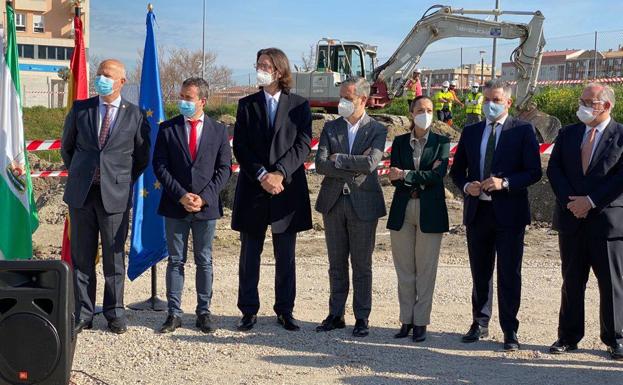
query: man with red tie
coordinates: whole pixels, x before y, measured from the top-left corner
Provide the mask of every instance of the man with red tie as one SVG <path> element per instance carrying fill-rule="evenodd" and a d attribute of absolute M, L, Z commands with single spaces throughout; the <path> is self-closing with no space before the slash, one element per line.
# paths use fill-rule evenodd
<path fill-rule="evenodd" d="M 165 217 L 165 227 L 169 256 L 166 277 L 168 308 L 168 316 L 159 331 L 163 333 L 174 332 L 182 323 L 181 297 L 184 283 L 184 267 L 186 260 L 189 233 L 192 229 L 196 273 L 197 309 L 196 327 L 206 334 L 215 331 L 209 308 L 212 296 L 212 246 L 216 225 L 216 220 L 223 215 L 220 193 L 231 175 L 231 151 L 226 127 L 206 116 L 203 111 L 207 102 L 208 84 L 203 78 L 189 78 L 183 82 L 178 105 L 181 114 L 161 124 L 154 149 L 153 166 L 155 174 L 164 191 L 161 198 L 158 213 Z"/>

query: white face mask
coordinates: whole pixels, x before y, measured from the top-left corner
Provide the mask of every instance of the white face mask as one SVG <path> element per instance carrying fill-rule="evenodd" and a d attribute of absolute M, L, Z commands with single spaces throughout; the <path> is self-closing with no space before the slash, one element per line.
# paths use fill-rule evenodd
<path fill-rule="evenodd" d="M 447 87 L 442 87 L 442 91 L 445 92 L 446 92 L 450 89 Z"/>
<path fill-rule="evenodd" d="M 576 115 L 580 121 L 584 123 L 584 124 L 588 124 L 595 120 L 596 119 L 596 115 L 594 115 L 594 109 L 591 107 L 587 107 L 582 105 L 581 104 L 576 112 Z"/>
<path fill-rule="evenodd" d="M 344 118 L 348 118 L 354 114 L 355 110 L 355 106 L 353 102 L 344 98 L 341 98 L 339 103 L 338 106 L 338 114 Z"/>
<path fill-rule="evenodd" d="M 273 83 L 274 79 L 272 74 L 268 72 L 258 69 L 257 72 L 257 85 L 260 86 L 267 86 Z"/>
<path fill-rule="evenodd" d="M 433 114 L 431 113 L 424 113 L 426 112 L 415 115 L 412 115 L 415 126 L 422 129 L 428 129 L 432 123 L 433 119 Z"/>

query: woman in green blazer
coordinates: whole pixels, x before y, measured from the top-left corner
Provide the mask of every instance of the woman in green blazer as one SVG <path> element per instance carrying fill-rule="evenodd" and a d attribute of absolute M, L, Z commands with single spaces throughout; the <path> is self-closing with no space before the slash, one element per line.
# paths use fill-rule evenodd
<path fill-rule="evenodd" d="M 393 257 L 398 279 L 401 329 L 394 337 L 399 338 L 407 337 L 413 328 L 413 340 L 417 342 L 424 341 L 426 337 L 426 327 L 429 323 L 440 248 L 443 233 L 448 231 L 449 227 L 443 179 L 447 171 L 450 143 L 448 138 L 434 133 L 430 131 L 433 115 L 433 104 L 430 98 L 422 96 L 415 99 L 409 108 L 413 119 L 410 133 L 398 136 L 393 141 L 391 159 L 390 179 L 396 188 L 393 197 L 387 227 L 390 231 Z"/>

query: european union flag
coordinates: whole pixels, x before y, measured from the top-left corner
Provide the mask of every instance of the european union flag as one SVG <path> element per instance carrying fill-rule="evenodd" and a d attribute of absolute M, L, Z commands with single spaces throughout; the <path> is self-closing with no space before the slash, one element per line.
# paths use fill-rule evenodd
<path fill-rule="evenodd" d="M 162 189 L 154 174 L 151 162 L 144 173 L 136 182 L 134 188 L 134 197 L 131 250 L 129 255 L 128 276 L 132 281 L 168 255 L 164 226 L 164 218 L 157 214 L 157 210 L 160 200 Z M 164 117 L 158 63 L 158 55 L 153 28 L 155 16 L 151 10 L 147 14 L 146 24 L 147 30 L 143 59 L 139 101 L 139 106 L 144 111 L 151 126 L 152 156 L 159 127 L 159 123 L 163 121 Z"/>

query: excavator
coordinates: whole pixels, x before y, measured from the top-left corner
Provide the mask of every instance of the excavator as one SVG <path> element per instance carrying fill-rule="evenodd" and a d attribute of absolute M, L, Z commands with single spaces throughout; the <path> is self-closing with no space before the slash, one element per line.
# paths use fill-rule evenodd
<path fill-rule="evenodd" d="M 370 108 L 380 108 L 386 106 L 394 98 L 402 95 L 408 77 L 415 69 L 427 47 L 434 42 L 445 38 L 458 37 L 510 39 L 520 39 L 519 44 L 511 54 L 511 60 L 515 66 L 515 107 L 520 118 L 533 122 L 540 140 L 546 143 L 553 142 L 561 126 L 560 120 L 538 110 L 532 99 L 535 93 L 545 40 L 543 34 L 544 15 L 538 11 L 469 10 L 447 6 L 436 5 L 429 8 L 415 25 L 396 50 L 384 64 L 376 66 L 376 47 L 358 42 L 343 42 L 339 40 L 324 38 L 319 41 L 316 48 L 316 68 L 312 72 L 294 72 L 295 92 L 309 99 L 312 107 L 321 107 L 330 111 L 336 107 L 339 101 L 339 85 L 350 76 L 366 77 L 372 84 L 372 93 L 368 103 Z M 528 24 L 484 20 L 464 15 L 506 15 L 533 16 Z"/>

